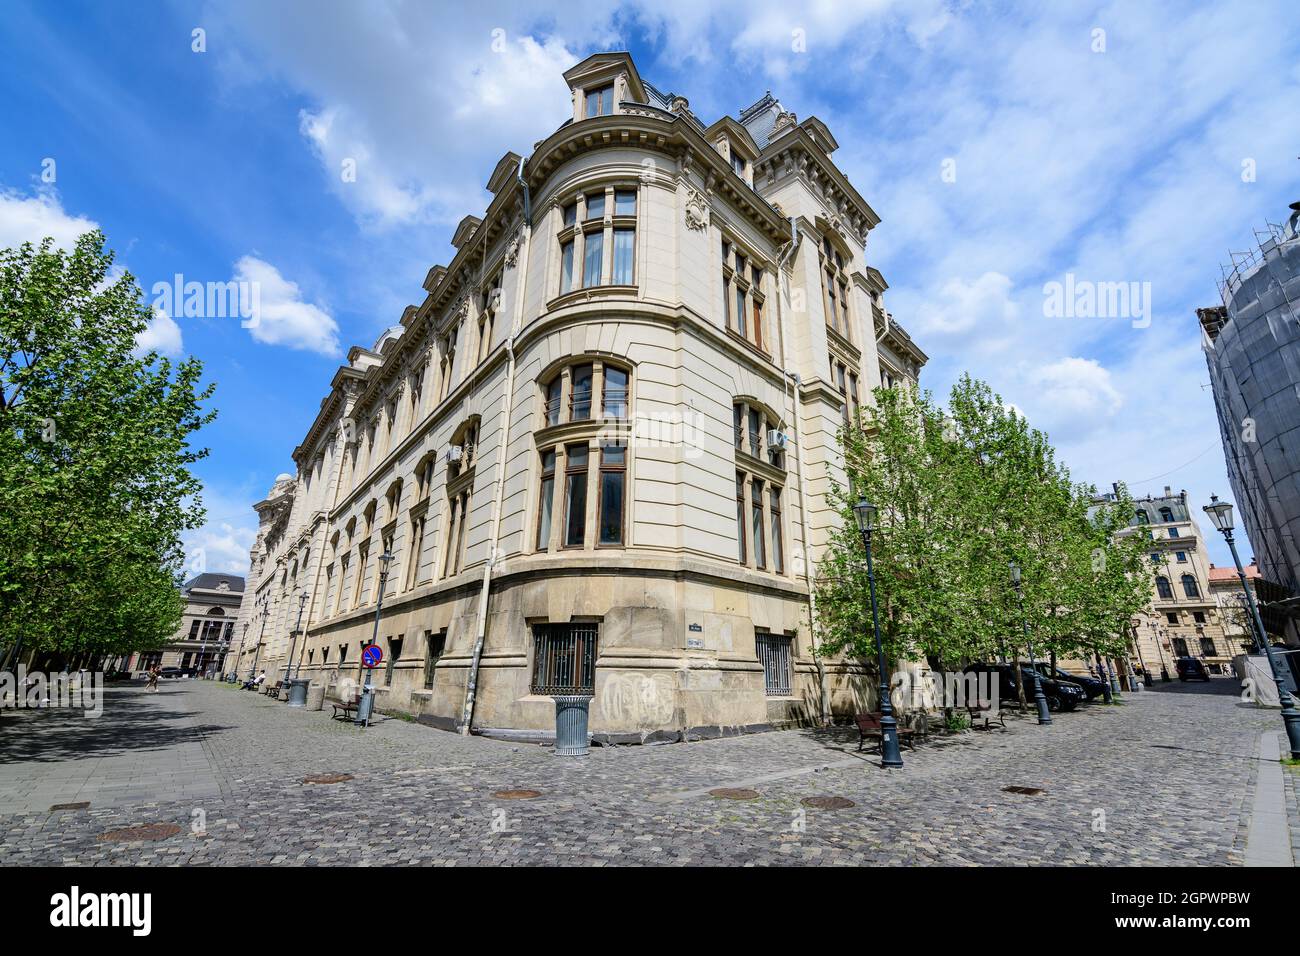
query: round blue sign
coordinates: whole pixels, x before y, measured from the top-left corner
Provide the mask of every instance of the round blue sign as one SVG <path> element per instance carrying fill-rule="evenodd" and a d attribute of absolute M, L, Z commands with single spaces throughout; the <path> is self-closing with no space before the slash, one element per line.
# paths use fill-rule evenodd
<path fill-rule="evenodd" d="M 381 648 L 376 645 L 368 645 L 363 651 L 363 663 L 365 667 L 372 668 L 376 667 L 381 663 L 383 655 Z"/>

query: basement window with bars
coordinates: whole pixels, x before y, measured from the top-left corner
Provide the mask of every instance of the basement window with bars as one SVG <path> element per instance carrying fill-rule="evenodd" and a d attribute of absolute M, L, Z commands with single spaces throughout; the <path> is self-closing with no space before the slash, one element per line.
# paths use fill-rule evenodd
<path fill-rule="evenodd" d="M 595 622 L 579 622 L 564 624 L 534 624 L 535 653 L 530 693 L 544 695 L 591 694 L 594 690 L 594 674 L 599 624 Z"/>
<path fill-rule="evenodd" d="M 774 634 L 759 629 L 755 634 L 757 656 L 764 669 L 765 692 L 766 696 L 792 696 L 792 666 L 793 640 L 791 636 Z"/>

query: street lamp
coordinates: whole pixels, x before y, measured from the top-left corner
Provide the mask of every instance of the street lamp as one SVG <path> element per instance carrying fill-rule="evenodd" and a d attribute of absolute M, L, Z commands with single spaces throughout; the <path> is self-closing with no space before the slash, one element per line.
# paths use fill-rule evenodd
<path fill-rule="evenodd" d="M 1257 640 L 1264 648 L 1278 692 L 1292 759 L 1300 759 L 1300 713 L 1296 710 L 1292 697 L 1286 690 L 1280 664 L 1267 637 L 1253 594 L 1250 588 L 1234 542 L 1233 532 L 1232 505 L 1226 502 L 1220 502 L 1216 495 L 1211 495 L 1211 504 L 1203 507 L 1216 529 L 1223 534 L 1232 554 L 1242 588 L 1250 609 Z"/>
<path fill-rule="evenodd" d="M 256 675 L 256 670 L 266 624 L 270 612 L 269 606 L 264 605 L 261 613 L 262 621 L 251 669 L 249 675 L 249 681 L 253 680 Z"/>
<path fill-rule="evenodd" d="M 293 662 L 294 650 L 297 638 L 300 632 L 302 615 L 307 599 L 307 594 L 301 591 L 298 596 L 299 609 L 294 630 L 291 634 L 291 642 L 288 655 L 286 659 L 286 668 L 283 682 L 286 689 L 289 687 L 290 671 Z"/>
<path fill-rule="evenodd" d="M 897 724 L 893 714 L 886 663 L 882 645 L 878 619 L 878 610 L 871 547 L 871 534 L 874 529 L 878 508 L 863 497 L 852 508 L 861 535 L 866 556 L 874 639 L 877 654 L 880 685 L 879 691 L 881 715 L 881 746 L 882 768 L 903 767 L 897 732 Z"/>
<path fill-rule="evenodd" d="M 1024 608 L 1021 568 L 1013 559 L 1009 564 L 1011 582 L 1016 591 L 1020 607 L 1023 633 L 1030 659 L 1034 685 L 1034 698 L 1038 713 L 1038 724 L 1049 726 L 1052 722 L 1046 698 L 1043 691 L 1025 615 Z"/>
<path fill-rule="evenodd" d="M 378 641 L 379 627 L 382 610 L 382 606 L 389 566 L 394 556 L 386 550 L 379 558 L 378 593 L 371 645 L 376 645 Z M 367 667 L 363 693 L 358 705 L 356 722 L 368 727 L 373 707 L 373 697 L 372 668 Z"/>

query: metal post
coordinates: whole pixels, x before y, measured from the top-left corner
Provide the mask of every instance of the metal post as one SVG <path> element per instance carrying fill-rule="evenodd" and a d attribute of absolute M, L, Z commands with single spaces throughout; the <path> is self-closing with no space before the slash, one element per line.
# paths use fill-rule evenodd
<path fill-rule="evenodd" d="M 283 681 L 287 693 L 289 680 L 291 675 L 290 671 L 293 664 L 293 657 L 297 636 L 300 631 L 302 614 L 307 598 L 307 594 L 303 593 L 299 595 L 299 609 L 294 630 L 291 634 L 291 642 L 286 661 L 285 675 Z"/>
<path fill-rule="evenodd" d="M 382 606 L 389 564 L 394 556 L 386 552 L 379 557 L 380 566 L 378 580 L 378 592 L 371 644 L 377 646 Z M 366 673 L 361 700 L 358 705 L 358 715 L 364 714 L 362 721 L 363 728 L 368 728 L 373 707 L 373 687 L 372 676 L 373 668 L 363 667 Z M 364 647 L 362 653 L 364 658 Z"/>
<path fill-rule="evenodd" d="M 879 629 L 877 600 L 869 528 L 861 531 L 866 555 L 874 638 L 877 653 L 880 682 L 881 731 L 882 737 L 881 747 L 882 767 L 890 768 L 903 766 L 897 731 L 897 724 L 893 714 L 888 675 Z"/>
<path fill-rule="evenodd" d="M 249 681 L 255 679 L 258 659 L 260 655 L 260 650 L 267 620 L 269 616 L 269 607 L 264 606 L 262 613 L 262 625 L 259 634 L 251 669 L 249 675 Z"/>
<path fill-rule="evenodd" d="M 1012 576 L 1020 607 L 1023 634 L 1030 658 L 1034 684 L 1034 698 L 1038 713 L 1038 724 L 1043 725 L 1050 725 L 1052 721 L 1046 698 L 1042 690 L 1041 677 L 1037 669 L 1035 658 L 1024 609 L 1023 592 L 1019 579 L 1018 569 L 1012 561 Z"/>
<path fill-rule="evenodd" d="M 1257 632 L 1257 638 L 1263 645 L 1279 695 L 1279 701 L 1282 706 L 1282 714 L 1293 760 L 1300 760 L 1300 713 L 1296 710 L 1293 699 L 1287 691 L 1279 662 L 1268 639 L 1253 595 L 1251 591 L 1233 539 L 1231 529 L 1226 529 L 1222 531 L 1230 548 L 1241 584 L 1251 612 L 1253 624 Z"/>

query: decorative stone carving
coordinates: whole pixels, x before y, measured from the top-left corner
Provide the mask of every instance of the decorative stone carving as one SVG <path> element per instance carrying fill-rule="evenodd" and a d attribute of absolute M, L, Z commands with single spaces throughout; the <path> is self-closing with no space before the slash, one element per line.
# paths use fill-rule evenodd
<path fill-rule="evenodd" d="M 516 233 L 510 240 L 506 248 L 504 259 L 504 265 L 508 268 L 514 268 L 517 263 L 522 237 L 522 233 Z"/>
<path fill-rule="evenodd" d="M 676 96 L 671 100 L 670 109 L 673 113 L 679 113 L 689 112 L 689 103 L 686 97 L 680 96 Z"/>
<path fill-rule="evenodd" d="M 685 222 L 688 228 L 701 231 L 707 229 L 711 220 L 711 205 L 708 195 L 699 191 L 690 185 L 686 185 Z"/>
<path fill-rule="evenodd" d="M 790 111 L 783 111 L 778 114 L 769 134 L 769 141 L 773 140 L 793 128 L 797 125 L 797 118 L 795 113 Z"/>

